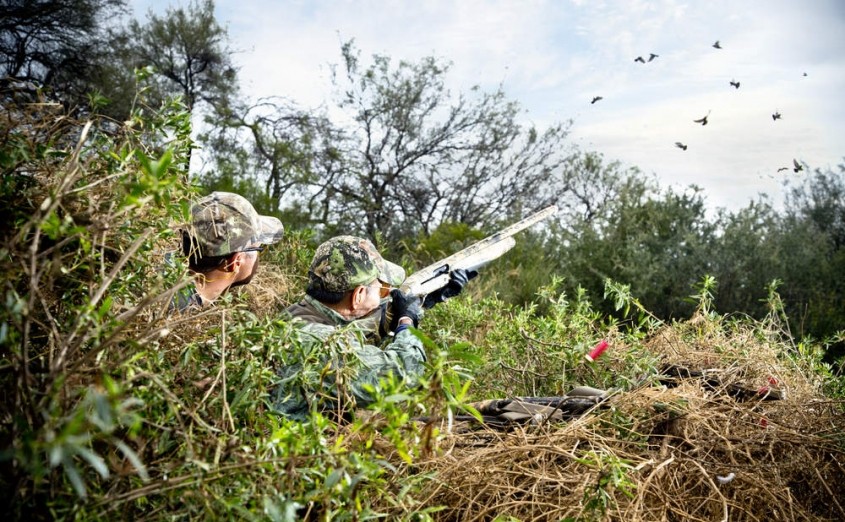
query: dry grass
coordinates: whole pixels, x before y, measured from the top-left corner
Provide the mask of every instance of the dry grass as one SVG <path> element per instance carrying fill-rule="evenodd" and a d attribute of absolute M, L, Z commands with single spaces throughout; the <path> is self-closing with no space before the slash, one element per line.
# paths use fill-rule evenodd
<path fill-rule="evenodd" d="M 250 284 L 243 287 L 243 291 L 246 295 L 249 308 L 261 317 L 275 316 L 280 313 L 303 293 L 304 287 L 297 279 L 293 278 L 285 271 L 276 264 L 264 263 L 260 267 Z"/>
<path fill-rule="evenodd" d="M 698 521 L 845 520 L 845 417 L 842 403 L 824 399 L 814 382 L 750 332 L 725 332 L 710 323 L 695 320 L 659 331 L 648 343 L 648 348 L 660 354 L 667 364 L 681 365 L 717 376 L 722 387 L 706 385 L 704 377 L 682 379 L 670 385 L 648 384 L 628 392 L 614 394 L 603 406 L 565 425 L 519 426 L 506 433 L 483 429 L 455 432 L 444 439 L 445 452 L 417 466 L 420 471 L 436 473 L 422 493 L 423 506 L 447 506 L 435 516 L 441 520 L 490 520 L 498 516 L 511 516 L 524 521 L 565 519 L 639 521 L 668 520 Z M 778 389 L 787 391 L 783 400 L 766 400 L 752 393 L 746 400 L 727 392 L 738 387 L 754 390 L 773 382 L 777 378 Z"/>

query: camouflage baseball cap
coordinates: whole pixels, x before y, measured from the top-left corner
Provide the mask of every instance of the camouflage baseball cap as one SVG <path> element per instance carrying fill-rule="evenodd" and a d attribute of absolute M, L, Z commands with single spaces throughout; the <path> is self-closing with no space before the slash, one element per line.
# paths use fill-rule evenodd
<path fill-rule="evenodd" d="M 259 215 L 250 202 L 238 194 L 227 192 L 214 192 L 195 203 L 192 207 L 192 223 L 188 231 L 199 248 L 200 257 L 208 257 L 223 256 L 244 250 L 249 247 L 276 243 L 283 237 L 284 227 L 278 218 Z"/>
<path fill-rule="evenodd" d="M 371 241 L 363 238 L 351 236 L 338 236 L 325 242 L 318 247 L 309 270 L 309 275 L 321 281 L 325 290 L 332 292 L 345 292 L 353 289 L 358 286 L 368 284 L 377 279 L 392 286 L 398 286 L 405 280 L 405 271 L 399 266 L 384 259 L 379 253 Z"/>

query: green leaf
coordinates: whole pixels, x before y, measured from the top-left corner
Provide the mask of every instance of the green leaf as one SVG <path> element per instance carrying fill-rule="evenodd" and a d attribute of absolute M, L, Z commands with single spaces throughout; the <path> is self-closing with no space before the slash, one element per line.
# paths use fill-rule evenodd
<path fill-rule="evenodd" d="M 263 500 L 263 510 L 270 520 L 274 522 L 280 522 L 285 520 L 281 511 L 276 503 L 270 497 L 265 497 Z"/>
<path fill-rule="evenodd" d="M 103 432 L 110 433 L 115 428 L 111 402 L 107 396 L 97 393 L 94 397 L 94 404 L 95 408 L 89 418 L 93 424 L 100 428 Z"/>
<path fill-rule="evenodd" d="M 49 462 L 51 467 L 55 467 L 64 460 L 64 454 L 62 446 L 58 444 L 50 448 L 49 457 Z"/>
<path fill-rule="evenodd" d="M 108 375 L 102 375 L 102 383 L 107 392 L 110 396 L 117 396 L 120 392 L 120 388 L 117 382 Z"/>
<path fill-rule="evenodd" d="M 374 462 L 379 465 L 379 466 L 388 470 L 392 473 L 396 473 L 397 472 L 397 468 L 392 464 L 390 462 L 383 459 L 378 459 Z"/>
<path fill-rule="evenodd" d="M 412 397 L 406 394 L 393 394 L 384 398 L 384 401 L 389 403 L 408 402 Z"/>
<path fill-rule="evenodd" d="M 397 453 L 406 463 L 410 465 L 413 461 L 412 458 L 409 453 L 402 448 L 398 448 L 398 446 L 396 449 Z"/>
<path fill-rule="evenodd" d="M 80 498 L 86 498 L 87 494 L 84 482 L 78 470 L 70 458 L 63 458 L 62 460 L 63 468 L 75 491 Z"/>
<path fill-rule="evenodd" d="M 462 404 L 461 408 L 471 415 L 479 422 L 483 422 L 483 417 L 477 409 L 472 406 L 467 404 Z"/>
<path fill-rule="evenodd" d="M 449 348 L 449 355 L 451 358 L 459 360 L 472 365 L 479 365 L 483 363 L 483 358 L 474 353 L 474 346 L 470 343 L 466 342 L 454 343 Z"/>
<path fill-rule="evenodd" d="M 105 315 L 110 311 L 113 301 L 112 296 L 106 296 L 100 305 L 97 310 L 97 316 L 99 320 L 102 320 Z"/>
<path fill-rule="evenodd" d="M 102 478 L 108 478 L 109 474 L 109 470 L 104 461 L 100 456 L 87 448 L 83 447 L 78 447 L 74 450 L 95 469 Z"/>
<path fill-rule="evenodd" d="M 339 483 L 344 474 L 344 471 L 340 469 L 336 469 L 330 473 L 325 482 L 325 487 L 329 489 L 333 488 L 333 487 Z"/>
<path fill-rule="evenodd" d="M 145 481 L 149 481 L 149 477 L 145 467 L 136 453 L 123 441 L 115 438 L 112 442 L 129 461 L 136 470 L 141 478 Z"/>

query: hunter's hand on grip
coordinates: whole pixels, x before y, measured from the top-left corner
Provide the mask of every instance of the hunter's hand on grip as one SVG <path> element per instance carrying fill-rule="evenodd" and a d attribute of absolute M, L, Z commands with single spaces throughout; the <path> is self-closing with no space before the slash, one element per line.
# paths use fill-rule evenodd
<path fill-rule="evenodd" d="M 391 302 L 392 315 L 390 325 L 390 330 L 395 331 L 398 326 L 399 319 L 406 316 L 412 320 L 414 327 L 418 327 L 419 320 L 422 316 L 421 300 L 419 297 L 404 293 L 401 290 L 395 289 L 391 291 L 392 304 Z"/>
<path fill-rule="evenodd" d="M 450 273 L 450 278 L 448 283 L 443 287 L 427 295 L 423 303 L 423 308 L 428 309 L 439 303 L 456 296 L 460 294 L 467 282 L 477 276 L 478 272 L 474 270 L 456 269 Z"/>

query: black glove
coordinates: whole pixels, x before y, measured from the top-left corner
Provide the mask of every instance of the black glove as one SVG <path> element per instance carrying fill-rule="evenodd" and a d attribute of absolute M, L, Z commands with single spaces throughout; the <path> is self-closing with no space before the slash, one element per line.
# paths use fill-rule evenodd
<path fill-rule="evenodd" d="M 398 326 L 399 318 L 406 317 L 410 318 L 413 322 L 414 327 L 417 327 L 422 316 L 421 300 L 419 297 L 406 294 L 398 289 L 393 289 L 390 294 L 392 298 L 391 307 L 391 317 L 390 330 L 395 331 Z"/>
<path fill-rule="evenodd" d="M 459 295 L 467 282 L 477 276 L 478 272 L 474 270 L 456 269 L 450 273 L 450 281 L 442 288 L 427 295 L 423 303 L 423 308 L 427 309 L 431 308 L 438 303 L 443 302 L 452 297 Z"/>

